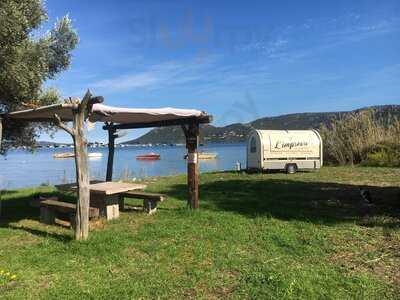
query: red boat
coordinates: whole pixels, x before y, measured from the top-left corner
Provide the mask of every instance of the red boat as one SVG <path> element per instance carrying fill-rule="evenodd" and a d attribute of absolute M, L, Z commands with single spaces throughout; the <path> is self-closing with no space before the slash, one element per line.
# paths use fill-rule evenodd
<path fill-rule="evenodd" d="M 160 159 L 160 155 L 155 153 L 148 153 L 150 154 L 145 154 L 136 156 L 136 159 L 139 160 L 158 160 Z"/>

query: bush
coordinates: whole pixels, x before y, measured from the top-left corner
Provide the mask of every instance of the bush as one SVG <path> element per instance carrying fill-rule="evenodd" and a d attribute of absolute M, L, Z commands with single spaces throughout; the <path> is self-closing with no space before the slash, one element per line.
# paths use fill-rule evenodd
<path fill-rule="evenodd" d="M 400 154 L 400 123 L 399 119 L 391 116 L 381 117 L 377 117 L 376 110 L 370 109 L 349 114 L 342 118 L 332 120 L 328 125 L 321 126 L 320 131 L 323 140 L 325 161 L 329 164 L 349 165 L 358 164 L 370 164 L 377 165 L 394 166 Z"/>
<path fill-rule="evenodd" d="M 383 143 L 377 145 L 368 151 L 366 160 L 362 162 L 362 165 L 369 166 L 392 167 L 400 167 L 400 144 L 388 143 Z"/>

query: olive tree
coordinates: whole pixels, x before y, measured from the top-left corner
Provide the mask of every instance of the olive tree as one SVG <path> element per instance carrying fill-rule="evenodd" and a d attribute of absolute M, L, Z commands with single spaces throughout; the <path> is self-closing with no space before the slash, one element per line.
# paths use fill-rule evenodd
<path fill-rule="evenodd" d="M 69 68 L 71 61 L 71 52 L 76 46 L 78 42 L 77 32 L 73 28 L 69 17 L 65 16 L 60 19 L 51 30 L 41 36 L 37 36 L 39 27 L 47 20 L 47 15 L 44 7 L 44 3 L 40 0 L 0 0 L 0 113 L 37 107 L 56 103 L 60 101 L 59 93 L 53 89 L 44 89 L 43 85 L 46 80 L 53 79 L 61 72 Z M 3 135 L 4 144 L 3 151 L 9 146 L 34 146 L 36 137 L 44 130 L 49 130 L 51 126 L 44 124 L 16 122 L 5 119 L 3 123 L 4 130 Z"/>

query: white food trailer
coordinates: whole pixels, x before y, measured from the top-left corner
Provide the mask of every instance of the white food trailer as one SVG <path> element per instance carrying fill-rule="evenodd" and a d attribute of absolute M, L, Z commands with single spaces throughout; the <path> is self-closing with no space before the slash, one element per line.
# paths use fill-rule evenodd
<path fill-rule="evenodd" d="M 323 148 L 321 136 L 316 130 L 253 130 L 249 137 L 247 147 L 247 168 L 249 171 L 254 170 L 284 170 L 289 173 L 294 173 L 298 170 L 307 169 L 319 169 L 323 163 Z"/>

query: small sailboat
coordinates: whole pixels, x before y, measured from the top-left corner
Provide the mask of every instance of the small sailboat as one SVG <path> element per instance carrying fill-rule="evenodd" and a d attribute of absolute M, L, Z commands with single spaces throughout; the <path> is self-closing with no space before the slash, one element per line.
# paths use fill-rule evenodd
<path fill-rule="evenodd" d="M 136 156 L 136 159 L 139 160 L 158 160 L 160 159 L 160 155 L 155 153 L 147 153 L 149 154 L 145 154 Z"/>

